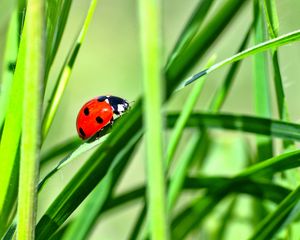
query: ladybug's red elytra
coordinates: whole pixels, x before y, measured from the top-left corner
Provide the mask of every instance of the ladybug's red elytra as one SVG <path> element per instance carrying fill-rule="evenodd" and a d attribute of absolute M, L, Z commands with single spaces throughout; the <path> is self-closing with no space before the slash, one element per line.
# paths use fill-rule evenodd
<path fill-rule="evenodd" d="M 129 108 L 129 104 L 126 100 L 119 97 L 113 96 L 100 96 L 95 98 L 94 98 L 89 101 L 83 105 L 78 114 L 76 124 L 77 130 L 79 137 L 84 140 L 88 139 L 92 137 L 100 131 L 108 124 L 112 124 L 114 120 L 114 115 L 119 116 L 125 112 Z"/>

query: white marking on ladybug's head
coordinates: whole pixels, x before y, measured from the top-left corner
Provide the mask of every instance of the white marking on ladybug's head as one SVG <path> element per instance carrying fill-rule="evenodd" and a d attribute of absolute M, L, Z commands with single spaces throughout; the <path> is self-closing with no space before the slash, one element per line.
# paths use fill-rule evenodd
<path fill-rule="evenodd" d="M 105 102 L 109 104 L 110 104 L 109 99 L 105 99 Z"/>
<path fill-rule="evenodd" d="M 124 104 L 118 104 L 117 107 L 117 111 L 121 113 L 125 111 L 127 109 L 124 108 Z"/>

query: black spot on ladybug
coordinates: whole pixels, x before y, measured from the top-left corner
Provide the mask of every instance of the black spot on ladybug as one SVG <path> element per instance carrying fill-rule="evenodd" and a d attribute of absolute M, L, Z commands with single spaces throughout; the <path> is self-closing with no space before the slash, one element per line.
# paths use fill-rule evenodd
<path fill-rule="evenodd" d="M 84 113 L 87 117 L 89 114 L 89 109 L 86 107 L 84 110 Z"/>
<path fill-rule="evenodd" d="M 80 131 L 81 136 L 85 137 L 86 135 L 82 128 L 79 128 L 79 133 Z"/>
<path fill-rule="evenodd" d="M 105 96 L 100 96 L 97 100 L 99 101 L 97 102 L 102 102 L 106 100 L 108 98 Z"/>
<path fill-rule="evenodd" d="M 97 116 L 96 119 L 97 123 L 101 124 L 102 122 L 103 124 L 103 119 L 101 117 Z"/>

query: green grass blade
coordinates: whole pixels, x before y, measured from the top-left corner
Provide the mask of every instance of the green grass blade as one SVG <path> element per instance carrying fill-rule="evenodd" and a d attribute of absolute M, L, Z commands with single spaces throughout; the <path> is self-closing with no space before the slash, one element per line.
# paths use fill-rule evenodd
<path fill-rule="evenodd" d="M 217 112 L 221 108 L 225 101 L 233 82 L 233 80 L 239 68 L 241 62 L 237 62 L 233 63 L 228 72 L 224 80 L 223 84 L 222 84 L 214 95 L 209 107 L 209 110 L 213 112 Z M 240 52 L 244 50 L 249 40 L 251 31 L 253 26 L 251 24 L 238 50 L 238 52 Z"/>
<path fill-rule="evenodd" d="M 46 12 L 47 16 L 46 27 L 47 38 L 46 51 L 46 55 L 45 78 L 45 83 L 46 83 L 50 69 L 58 49 L 59 45 L 61 41 L 70 10 L 72 2 L 71 0 L 46 0 Z"/>
<path fill-rule="evenodd" d="M 91 150 L 92 149 L 100 144 L 106 140 L 107 136 L 104 135 L 107 135 L 111 130 L 111 125 L 106 125 L 104 128 L 93 137 L 82 143 L 82 140 L 76 140 L 75 143 L 76 145 L 79 141 L 83 144 L 80 144 L 77 148 L 73 148 L 74 143 L 72 140 L 71 144 L 71 148 L 75 150 L 72 151 L 65 157 L 46 175 L 41 180 L 38 185 L 38 191 L 42 190 L 48 180 L 58 171 L 66 165 L 73 161 L 75 158 L 84 153 Z M 63 151 L 66 151 L 70 146 L 68 141 L 66 144 L 60 147 L 54 147 L 49 153 L 50 157 L 54 155 L 55 156 Z M 117 118 L 113 121 L 116 123 L 121 119 Z"/>
<path fill-rule="evenodd" d="M 25 44 L 24 37 L 22 37 L 18 54 L 17 62 L 13 80 L 11 94 L 8 105 L 8 109 L 13 109 L 13 111 L 7 111 L 6 118 L 3 129 L 0 147 L 0 180 L 1 184 L 0 193 L 0 237 L 2 236 L 13 219 L 10 217 L 15 210 L 15 202 L 17 194 L 18 182 L 18 169 L 19 163 L 18 154 L 19 144 L 21 132 L 22 118 L 23 96 L 24 73 L 25 69 L 24 67 L 25 55 Z"/>
<path fill-rule="evenodd" d="M 169 96 L 177 86 L 178 84 L 186 74 L 200 59 L 223 31 L 233 18 L 239 11 L 243 5 L 247 3 L 247 1 L 224 0 L 220 4 L 206 24 L 202 25 L 202 26 L 193 40 L 189 45 L 184 51 L 180 53 L 180 58 L 179 58 L 171 64 L 170 63 L 165 71 L 167 82 L 167 96 Z"/>
<path fill-rule="evenodd" d="M 179 58 L 181 53 L 185 50 L 195 36 L 196 36 L 197 32 L 200 28 L 214 0 L 209 0 L 205 1 L 200 1 L 196 7 L 192 15 L 189 20 L 186 24 L 177 41 L 174 48 L 171 53 L 167 62 L 166 67 L 167 68 L 169 67 L 168 66 L 172 65 L 176 58 Z"/>
<path fill-rule="evenodd" d="M 189 127 L 203 127 L 210 128 L 227 129 L 264 135 L 286 139 L 291 139 L 299 142 L 300 138 L 299 130 L 300 126 L 299 124 L 285 122 L 278 120 L 274 120 L 267 118 L 256 117 L 243 115 L 223 114 L 199 113 L 193 113 L 188 120 L 186 126 Z M 168 114 L 167 123 L 169 127 L 173 127 L 175 124 L 180 114 Z"/>
<path fill-rule="evenodd" d="M 253 66 L 254 76 L 254 89 L 255 109 L 256 113 L 264 117 L 271 117 L 270 93 L 268 85 L 268 73 L 266 56 L 264 52 L 254 54 L 254 62 Z M 254 14 L 257 15 L 254 25 L 255 36 L 254 39 L 255 44 L 257 45 L 265 41 L 265 29 L 263 19 L 262 10 L 258 0 L 254 1 Z"/>
<path fill-rule="evenodd" d="M 46 163 L 52 159 L 69 152 L 73 151 L 79 147 L 82 143 L 82 140 L 77 137 L 73 137 L 71 138 L 66 140 L 54 146 L 45 152 L 41 154 L 41 165 L 45 164 Z"/>
<path fill-rule="evenodd" d="M 0 95 L 0 130 L 3 126 L 5 117 L 7 111 L 12 88 L 13 78 L 13 73 L 14 73 L 18 50 L 18 40 L 19 36 L 18 25 L 17 12 L 15 11 L 12 15 L 9 25 L 7 34 L 6 43 L 2 73 L 2 77 Z M 1 132 L 0 134 L 0 141 L 1 139 Z"/>
<path fill-rule="evenodd" d="M 276 89 L 277 105 L 280 119 L 287 120 L 288 120 L 288 112 L 286 104 L 284 91 L 283 87 L 282 80 L 279 63 L 278 58 L 278 53 L 276 49 L 272 49 L 272 57 L 273 69 L 275 88 Z M 272 0 L 273 1 L 268 1 L 268 4 L 265 0 L 264 3 L 264 9 L 266 22 L 268 26 L 268 32 L 271 39 L 274 38 L 278 37 L 278 31 L 279 25 L 277 17 L 275 2 Z"/>
<path fill-rule="evenodd" d="M 234 196 L 230 203 L 229 207 L 228 208 L 224 214 L 221 218 L 219 222 L 220 222 L 219 226 L 215 232 L 216 234 L 214 238 L 216 240 L 221 240 L 225 239 L 226 233 L 227 228 L 230 226 L 231 221 L 230 221 L 234 214 L 235 206 L 236 208 L 238 198 L 235 196 Z"/>
<path fill-rule="evenodd" d="M 300 151 L 296 150 L 291 152 L 285 153 L 269 159 L 265 160 L 262 162 L 256 164 L 242 171 L 238 176 L 241 177 L 265 176 L 272 175 L 278 172 L 282 172 L 286 170 L 298 167 L 300 163 Z"/>
<path fill-rule="evenodd" d="M 266 57 L 265 53 L 262 52 L 254 55 L 254 62 L 253 66 L 254 76 L 253 80 L 254 88 L 254 93 L 255 109 L 256 115 L 264 117 L 271 117 L 271 113 L 270 92 L 268 84 L 268 69 Z M 263 20 L 262 10 L 259 1 L 254 1 L 254 14 L 257 15 L 256 20 L 254 25 L 255 35 L 255 44 L 259 44 L 265 40 L 265 30 Z M 272 141 L 267 137 L 258 136 L 256 140 L 257 150 L 257 157 L 258 161 L 261 161 L 272 156 Z"/>
<path fill-rule="evenodd" d="M 160 39 L 161 35 L 160 8 L 160 0 L 149 1 L 145 0 L 139 0 L 139 12 L 140 32 L 142 59 L 144 94 L 144 107 L 145 111 L 144 118 L 146 149 L 146 155 L 147 195 L 147 200 L 150 228 L 150 235 L 152 239 L 161 240 L 169 238 L 166 210 L 166 205 L 163 158 L 163 146 L 162 135 L 163 129 L 162 125 L 163 119 L 161 113 L 161 105 L 162 101 L 161 92 L 162 87 L 161 84 L 161 64 Z"/>
<path fill-rule="evenodd" d="M 300 187 L 299 187 L 288 195 L 280 204 L 273 213 L 269 214 L 257 228 L 253 235 L 248 239 L 254 240 L 273 239 L 280 230 L 285 226 L 292 222 L 295 218 L 295 217 L 299 216 L 300 208 L 299 202 L 300 200 Z"/>
<path fill-rule="evenodd" d="M 82 27 L 73 47 L 70 50 L 67 58 L 61 70 L 57 81 L 54 88 L 48 105 L 45 111 L 42 126 L 42 139 L 44 140 L 48 132 L 53 120 L 58 107 L 59 103 L 64 92 L 66 86 L 70 78 L 75 61 L 81 46 L 87 33 L 88 27 L 92 18 L 95 9 L 97 4 L 97 0 L 91 0 L 90 6 L 86 17 Z"/>
<path fill-rule="evenodd" d="M 175 168 L 174 172 L 172 175 L 170 183 L 168 190 L 167 205 L 169 213 L 172 209 L 173 209 L 181 191 L 186 176 L 188 172 L 189 167 L 192 162 L 193 158 L 194 160 L 194 155 L 199 147 L 200 147 L 200 143 L 202 142 L 202 138 L 200 132 L 198 132 L 193 135 L 189 141 L 189 143 L 182 155 L 179 162 Z"/>
<path fill-rule="evenodd" d="M 216 189 L 210 191 L 210 193 L 205 194 L 205 195 L 192 200 L 192 203 L 185 208 L 176 216 L 172 222 L 172 239 L 178 240 L 181 239 L 185 239 L 188 233 L 197 227 L 212 211 L 230 192 L 228 185 L 224 185 L 221 189 L 216 190 Z"/>
<path fill-rule="evenodd" d="M 290 32 L 284 35 L 278 37 L 259 44 L 245 50 L 226 59 L 216 64 L 211 67 L 200 72 L 192 76 L 180 83 L 176 90 L 179 90 L 190 84 L 195 81 L 201 77 L 214 71 L 228 64 L 236 62 L 241 60 L 249 56 L 265 51 L 269 49 L 276 48 L 298 41 L 299 41 L 300 37 L 300 30 L 295 30 L 297 31 Z"/>
<path fill-rule="evenodd" d="M 44 28 L 43 24 L 44 20 L 44 6 L 42 1 L 38 0 L 29 0 L 28 2 L 25 20 L 24 34 L 25 34 L 25 57 L 24 92 L 24 97 L 22 130 L 20 167 L 19 191 L 18 206 L 18 213 L 17 238 L 21 240 L 30 239 L 34 239 L 35 224 L 36 218 L 37 198 L 36 185 L 39 172 L 38 163 L 40 132 L 40 123 L 39 123 L 41 112 L 41 97 L 40 93 L 43 77 L 42 73 L 43 71 L 44 56 L 43 49 L 43 40 Z"/>
<path fill-rule="evenodd" d="M 175 125 L 171 135 L 170 138 L 167 148 L 166 161 L 167 169 L 168 169 L 171 163 L 171 161 L 174 155 L 186 124 L 196 104 L 200 94 L 202 91 L 206 78 L 204 78 L 196 84 L 188 97 L 185 104 L 184 103 L 183 109 Z M 210 66 L 215 60 L 215 56 L 213 56 L 208 62 L 207 66 Z"/>
<path fill-rule="evenodd" d="M 254 110 L 256 115 L 264 117 L 271 117 L 272 115 L 271 111 L 270 92 L 269 82 L 268 65 L 267 57 L 266 52 L 261 52 L 253 56 L 253 88 Z M 259 0 L 253 1 L 254 14 L 255 18 L 254 25 L 254 43 L 258 44 L 266 40 L 265 27 L 263 19 L 263 14 L 262 7 Z M 256 136 L 256 154 L 255 161 L 262 161 L 269 158 L 273 156 L 273 148 L 272 139 L 266 136 Z M 254 200 L 252 205 L 253 211 L 252 218 L 254 227 L 262 220 L 267 213 L 265 206 L 261 201 Z"/>
<path fill-rule="evenodd" d="M 100 144 L 104 141 L 105 141 L 106 137 L 102 137 L 90 143 L 84 143 L 82 144 L 76 149 L 70 153 L 64 158 L 39 182 L 38 187 L 38 191 L 41 191 L 43 187 L 44 187 L 46 183 L 53 175 L 67 164 L 68 164 L 74 160 L 75 158 L 84 153 L 92 149 Z"/>
<path fill-rule="evenodd" d="M 111 169 L 100 184 L 96 187 L 87 200 L 87 201 L 77 217 L 68 228 L 65 233 L 62 239 L 67 240 L 78 240 L 82 239 L 83 240 L 88 238 L 88 235 L 92 228 L 98 218 L 98 212 L 102 211 L 105 204 L 111 195 L 120 178 L 126 167 L 134 150 L 136 145 L 141 138 L 142 134 L 141 130 L 135 137 L 131 139 L 127 146 L 118 154 L 115 164 L 111 168 Z"/>
<path fill-rule="evenodd" d="M 14 239 L 14 237 L 17 225 L 16 223 L 13 223 L 5 234 L 2 238 L 1 240 L 10 240 Z"/>
<path fill-rule="evenodd" d="M 144 205 L 143 205 L 141 210 L 134 225 L 132 226 L 134 226 L 127 239 L 132 240 L 138 239 L 140 233 L 142 229 L 143 223 L 146 217 L 147 209 L 146 201 L 144 198 Z"/>
<path fill-rule="evenodd" d="M 276 38 L 279 34 L 279 23 L 277 11 L 276 7 L 276 3 L 274 0 L 268 1 L 263 0 L 263 4 L 266 22 L 268 29 L 268 31 L 270 38 Z"/>
<path fill-rule="evenodd" d="M 287 104 L 283 86 L 282 77 L 279 62 L 278 53 L 277 49 L 272 49 L 271 54 L 272 54 L 273 74 L 274 81 L 276 93 L 277 106 L 279 114 L 280 119 L 287 121 L 289 120 L 289 116 Z M 278 37 L 279 25 L 278 17 L 277 15 L 276 4 L 274 0 L 270 0 L 272 1 L 264 1 L 263 4 L 265 16 L 265 20 L 268 27 L 268 31 L 270 39 Z M 284 141 L 283 143 L 285 148 L 287 148 L 294 143 L 290 141 Z"/>

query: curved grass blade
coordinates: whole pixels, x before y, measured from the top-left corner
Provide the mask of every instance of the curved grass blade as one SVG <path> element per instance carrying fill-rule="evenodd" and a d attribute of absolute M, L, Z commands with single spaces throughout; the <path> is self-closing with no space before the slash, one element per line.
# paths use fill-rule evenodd
<path fill-rule="evenodd" d="M 2 77 L 0 95 L 0 130 L 3 126 L 5 117 L 8 107 L 10 97 L 12 93 L 11 92 L 13 81 L 13 75 L 15 68 L 18 50 L 18 43 L 19 34 L 17 12 L 15 11 L 12 15 L 9 25 L 7 34 L 5 50 L 4 56 L 4 60 L 2 72 Z M 0 134 L 0 141 L 1 139 L 1 132 Z"/>
<path fill-rule="evenodd" d="M 245 50 L 226 59 L 216 64 L 211 67 L 200 72 L 190 77 L 184 81 L 177 87 L 177 91 L 183 88 L 192 83 L 201 77 L 214 71 L 228 64 L 233 63 L 237 61 L 239 61 L 249 56 L 268 50 L 268 49 L 277 48 L 294 42 L 299 41 L 300 37 L 300 30 L 296 30 L 296 31 L 291 32 L 281 36 L 262 43 L 254 46 Z"/>
<path fill-rule="evenodd" d="M 47 35 L 46 42 L 47 42 L 46 47 L 45 82 L 46 85 L 49 72 L 54 59 L 61 41 L 62 37 L 66 24 L 70 10 L 72 2 L 71 0 L 46 0 L 46 14 L 47 18 L 46 25 L 46 31 Z"/>
<path fill-rule="evenodd" d="M 87 239 L 90 232 L 93 226 L 98 218 L 98 212 L 102 211 L 105 204 L 111 196 L 114 190 L 126 168 L 134 151 L 137 144 L 142 136 L 142 131 L 139 131 L 129 142 L 124 149 L 120 151 L 117 157 L 115 162 L 103 180 L 93 191 L 84 204 L 84 206 L 78 215 L 68 228 L 65 233 L 62 239 L 67 240 L 74 240 Z"/>
<path fill-rule="evenodd" d="M 87 142 L 80 145 L 80 146 L 70 153 L 64 158 L 40 181 L 38 185 L 38 191 L 41 191 L 44 186 L 49 179 L 51 177 L 59 170 L 67 164 L 74 160 L 75 158 L 84 153 L 88 151 L 97 146 L 106 140 L 107 136 L 102 137 L 90 143 Z"/>
<path fill-rule="evenodd" d="M 300 187 L 298 187 L 283 200 L 279 205 L 274 212 L 268 215 L 259 225 L 257 229 L 254 233 L 249 239 L 253 240 L 257 240 L 270 239 L 274 238 L 279 231 L 285 226 L 291 223 L 295 218 L 299 216 L 300 210 Z"/>
<path fill-rule="evenodd" d="M 188 120 L 186 127 L 202 127 L 234 130 L 264 135 L 286 139 L 298 141 L 300 140 L 300 126 L 299 124 L 284 122 L 279 120 L 275 120 L 267 118 L 256 117 L 243 115 L 223 114 L 199 113 L 193 113 Z M 169 127 L 173 127 L 175 124 L 180 114 L 168 114 L 167 123 Z"/>
<path fill-rule="evenodd" d="M 172 65 L 176 58 L 180 58 L 180 54 L 185 50 L 195 36 L 196 36 L 197 32 L 201 26 L 203 21 L 207 15 L 212 4 L 214 0 L 207 0 L 205 1 L 200 1 L 196 7 L 193 13 L 180 35 L 176 43 L 174 48 L 171 53 L 167 62 L 166 67 L 167 68 L 171 65 Z"/>
<path fill-rule="evenodd" d="M 12 240 L 14 237 L 17 225 L 16 219 L 16 217 L 10 226 L 5 234 L 1 239 L 2 240 Z"/>
<path fill-rule="evenodd" d="M 39 163 L 38 159 L 39 151 L 40 132 L 39 123 L 41 112 L 41 106 L 42 104 L 40 90 L 42 85 L 43 75 L 44 51 L 43 53 L 44 13 L 44 6 L 42 1 L 38 0 L 28 0 L 24 27 L 25 41 L 25 61 L 24 84 L 24 92 L 21 147 L 20 167 L 18 207 L 17 216 L 18 225 L 16 230 L 18 239 L 22 240 L 34 238 L 35 226 L 36 219 L 37 197 L 36 184 L 38 179 L 39 169 Z"/>
<path fill-rule="evenodd" d="M 285 153 L 256 164 L 246 169 L 239 174 L 237 175 L 240 177 L 267 176 L 268 174 L 271 175 L 275 174 L 277 172 L 282 172 L 289 169 L 295 168 L 300 166 L 300 150 L 296 150 L 291 152 Z"/>
<path fill-rule="evenodd" d="M 55 158 L 60 155 L 73 151 L 79 147 L 82 143 L 82 140 L 77 137 L 72 137 L 72 138 L 65 140 L 65 141 L 54 146 L 50 149 L 41 155 L 41 165 L 45 164 L 46 163 L 52 159 Z"/>
<path fill-rule="evenodd" d="M 165 184 L 164 177 L 163 144 L 162 131 L 163 133 L 163 118 L 161 112 L 161 106 L 162 100 L 161 91 L 162 87 L 161 70 L 161 28 L 160 30 L 161 23 L 160 8 L 161 2 L 158 0 L 149 1 L 145 0 L 139 0 L 139 7 L 140 39 L 142 56 L 144 105 L 145 112 L 144 113 L 145 139 L 146 155 L 147 195 L 147 211 L 149 215 L 150 235 L 152 239 L 169 239 L 169 228 L 167 219 L 166 208 Z"/>
<path fill-rule="evenodd" d="M 44 140 L 48 132 L 53 120 L 58 107 L 58 105 L 63 94 L 66 86 L 70 78 L 73 67 L 78 53 L 86 35 L 87 31 L 89 25 L 94 12 L 95 8 L 97 4 L 97 0 L 91 0 L 89 9 L 86 17 L 82 27 L 73 47 L 71 48 L 57 80 L 54 88 L 48 105 L 45 111 L 42 126 L 42 139 Z"/>
<path fill-rule="evenodd" d="M 71 152 L 65 157 L 39 182 L 38 187 L 38 191 L 42 190 L 42 189 L 46 183 L 49 179 L 51 177 L 59 170 L 67 164 L 68 164 L 80 155 L 88 151 L 97 146 L 106 140 L 107 136 L 106 136 L 111 130 L 112 125 L 108 124 L 102 130 L 92 137 L 85 142 L 82 143 L 82 140 L 76 140 L 76 143 L 80 141 L 82 144 L 80 145 Z M 54 156 L 62 150 L 65 151 L 67 146 L 68 148 L 68 142 L 66 146 L 61 146 L 64 148 L 58 148 L 58 152 L 55 147 L 54 151 L 56 152 L 50 152 L 50 157 L 52 153 Z M 119 117 L 114 120 L 114 124 L 116 124 L 120 119 L 120 117 Z M 73 146 L 73 142 L 71 142 L 72 144 Z"/>

